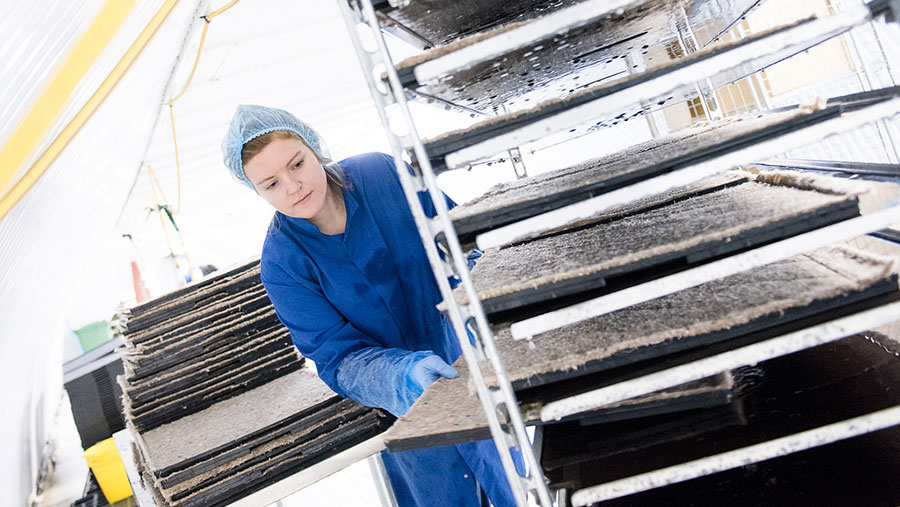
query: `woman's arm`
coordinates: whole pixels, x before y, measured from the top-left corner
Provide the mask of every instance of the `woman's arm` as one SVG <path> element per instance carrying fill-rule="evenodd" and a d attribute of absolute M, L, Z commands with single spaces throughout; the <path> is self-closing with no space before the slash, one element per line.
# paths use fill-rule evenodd
<path fill-rule="evenodd" d="M 382 347 L 381 343 L 357 329 L 343 318 L 318 287 L 293 280 L 274 282 L 263 279 L 263 285 L 280 321 L 289 329 L 293 342 L 301 354 L 315 362 L 319 375 L 325 383 L 339 394 L 345 396 L 336 381 L 337 368 L 346 356 L 361 349 L 372 347 Z"/>
<path fill-rule="evenodd" d="M 280 320 L 290 330 L 293 341 L 302 355 L 314 361 L 320 378 L 340 396 L 352 399 L 364 405 L 385 409 L 397 416 L 403 415 L 428 385 L 440 376 L 455 377 L 457 372 L 431 351 L 413 351 L 385 347 L 375 339 L 357 329 L 343 318 L 319 290 L 300 284 L 274 283 L 263 281 L 265 288 Z"/>
<path fill-rule="evenodd" d="M 368 406 L 373 406 L 385 409 L 399 417 L 404 415 L 427 387 L 441 376 L 452 378 L 459 376 L 457 372 L 432 351 L 408 351 L 403 349 L 370 347 L 352 353 L 346 357 L 338 369 L 337 382 L 344 391 L 350 394 L 352 399 Z"/>

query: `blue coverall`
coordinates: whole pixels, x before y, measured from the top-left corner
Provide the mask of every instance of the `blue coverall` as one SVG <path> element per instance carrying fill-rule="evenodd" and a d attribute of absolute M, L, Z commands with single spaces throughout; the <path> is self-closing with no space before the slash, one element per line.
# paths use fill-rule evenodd
<path fill-rule="evenodd" d="M 384 378 L 383 372 L 360 369 L 353 382 L 338 383 L 338 372 L 346 358 L 364 351 L 405 354 L 409 351 L 433 351 L 450 365 L 462 353 L 459 344 L 435 307 L 442 299 L 397 176 L 392 157 L 372 152 L 340 161 L 348 186 L 342 191 L 347 214 L 345 233 L 329 236 L 304 219 L 294 218 L 275 212 L 261 255 L 261 279 L 281 322 L 288 328 L 300 353 L 315 362 L 320 378 L 340 396 L 356 400 L 355 390 L 393 389 L 396 378 Z M 476 479 L 496 507 L 511 506 L 515 503 L 492 440 L 398 453 L 384 452 L 384 462 L 400 506 L 425 505 L 474 506 L 480 505 L 475 483 Z M 434 216 L 435 210 L 429 196 L 420 194 L 427 215 Z"/>

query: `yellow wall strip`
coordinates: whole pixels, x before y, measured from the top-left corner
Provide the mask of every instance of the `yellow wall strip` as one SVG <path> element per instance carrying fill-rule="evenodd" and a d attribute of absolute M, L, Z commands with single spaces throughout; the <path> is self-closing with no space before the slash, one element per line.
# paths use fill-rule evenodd
<path fill-rule="evenodd" d="M 0 151 L 0 188 L 5 188 L 27 158 L 36 148 L 65 103 L 77 83 L 94 63 L 134 6 L 134 0 L 109 0 L 73 50 L 36 105 Z M 0 221 L 27 192 L 65 148 L 119 82 L 170 14 L 178 0 L 166 0 L 115 67 L 94 94 L 28 170 L 0 200 Z M 73 84 L 71 73 L 77 77 Z M 102 45 L 98 46 L 99 39 L 103 39 Z M 65 71 L 66 77 L 60 77 Z"/>

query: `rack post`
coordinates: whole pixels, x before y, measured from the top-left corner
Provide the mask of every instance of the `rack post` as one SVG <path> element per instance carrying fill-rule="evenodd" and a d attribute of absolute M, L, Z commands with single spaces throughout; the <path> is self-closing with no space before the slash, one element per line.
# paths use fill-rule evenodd
<path fill-rule="evenodd" d="M 553 505 L 541 468 L 530 442 L 518 404 L 497 349 L 486 317 L 468 272 L 467 259 L 461 248 L 428 156 L 408 108 L 405 94 L 386 47 L 371 0 L 338 0 L 351 39 L 371 93 L 388 136 L 399 178 L 442 295 L 448 308 L 447 312 L 459 341 L 480 401 L 487 417 L 491 433 L 517 504 L 526 506 L 529 493 L 540 507 Z M 466 306 L 459 305 L 453 296 L 448 277 L 458 277 L 470 301 Z M 519 477 L 509 452 L 510 448 L 520 448 L 528 471 L 528 477 Z M 426 217 L 417 193 L 428 191 L 438 214 L 433 218 Z M 488 368 L 497 380 L 495 385 L 487 386 L 482 368 Z M 441 236 L 446 239 L 447 247 L 442 256 L 438 251 L 435 239 Z M 410 172 L 403 158 L 404 154 L 410 154 L 415 161 Z M 388 107 L 393 107 L 393 117 L 389 114 Z M 386 74 L 387 82 L 380 78 Z"/>

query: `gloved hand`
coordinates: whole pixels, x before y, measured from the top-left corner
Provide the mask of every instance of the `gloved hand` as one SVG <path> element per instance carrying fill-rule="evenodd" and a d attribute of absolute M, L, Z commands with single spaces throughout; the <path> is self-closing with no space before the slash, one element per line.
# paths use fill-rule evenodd
<path fill-rule="evenodd" d="M 431 351 L 418 351 L 414 352 L 395 348 L 380 348 L 370 347 L 355 352 L 345 357 L 337 371 L 336 379 L 340 388 L 352 399 L 364 405 L 382 408 L 399 417 L 405 414 L 428 385 L 441 376 L 455 377 L 459 374 Z"/>
<path fill-rule="evenodd" d="M 473 248 L 466 254 L 467 258 L 467 266 L 470 272 L 474 268 L 478 260 L 483 256 L 484 252 L 477 248 Z M 461 282 L 460 276 L 453 275 L 455 276 L 449 277 L 449 281 L 451 286 L 451 289 L 455 289 Z"/>
<path fill-rule="evenodd" d="M 417 388 L 420 394 L 440 377 L 453 378 L 458 377 L 458 372 L 437 355 L 433 354 L 425 357 L 412 365 L 411 369 L 407 375 L 407 382 L 412 384 L 411 389 Z"/>
<path fill-rule="evenodd" d="M 472 248 L 467 254 L 467 264 L 470 271 L 473 269 L 476 264 L 477 260 L 483 256 L 484 252 L 477 248 Z"/>

